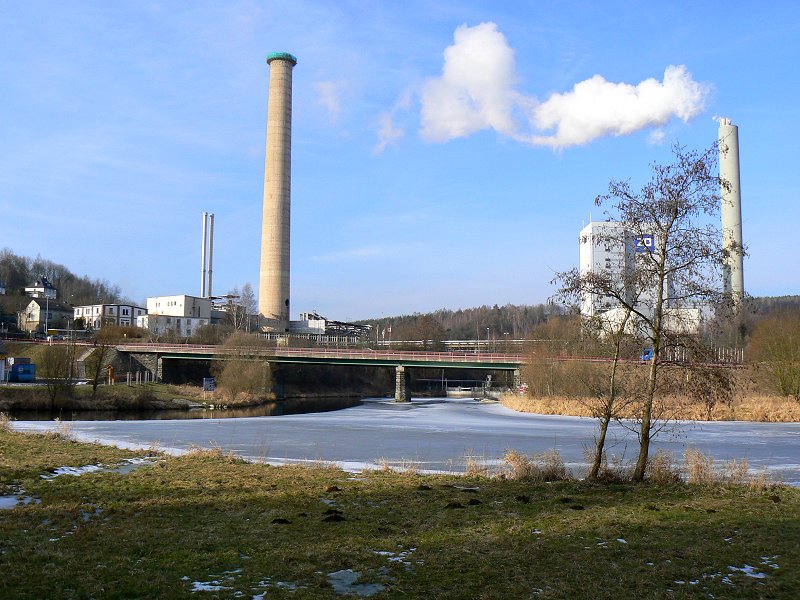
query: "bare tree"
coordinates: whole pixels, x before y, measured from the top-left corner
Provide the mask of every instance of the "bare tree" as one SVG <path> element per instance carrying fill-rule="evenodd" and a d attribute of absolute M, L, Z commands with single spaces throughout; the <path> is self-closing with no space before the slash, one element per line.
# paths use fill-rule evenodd
<path fill-rule="evenodd" d="M 51 410 L 55 407 L 57 399 L 62 396 L 71 396 L 75 383 L 73 376 L 74 343 L 51 345 L 46 346 L 39 361 L 40 368 L 39 373 L 44 377 L 51 405 Z"/>
<path fill-rule="evenodd" d="M 263 351 L 274 346 L 274 342 L 261 339 L 257 336 L 239 332 L 230 336 L 223 346 L 225 351 L 224 356 L 212 364 L 212 372 L 217 380 L 217 388 L 230 404 L 243 403 L 255 403 L 274 398 L 272 369 L 263 355 Z"/>
<path fill-rule="evenodd" d="M 683 348 L 691 337 L 685 335 L 688 324 L 683 321 L 684 317 L 693 319 L 702 306 L 719 305 L 722 301 L 722 267 L 725 254 L 719 225 L 720 189 L 731 185 L 716 175 L 717 144 L 702 152 L 692 151 L 678 145 L 673 146 L 674 160 L 671 164 L 652 164 L 650 180 L 638 191 L 627 181 L 611 181 L 608 193 L 597 198 L 596 205 L 610 207 L 605 211 L 608 220 L 620 225 L 606 229 L 598 242 L 623 248 L 624 268 L 599 272 L 574 269 L 558 275 L 562 296 L 580 299 L 591 297 L 603 298 L 630 320 L 629 331 L 643 338 L 649 346 L 648 369 L 638 413 L 639 452 L 633 474 L 634 481 L 641 481 L 645 476 L 651 440 L 659 430 L 655 425 L 658 416 L 653 412 L 661 366 L 671 361 L 676 349 Z M 620 323 L 618 315 L 610 321 Z"/>
<path fill-rule="evenodd" d="M 791 396 L 800 402 L 800 312 L 785 311 L 768 316 L 756 324 L 750 340 L 749 356 L 759 370 L 766 374 L 773 388 L 782 395 Z"/>
<path fill-rule="evenodd" d="M 250 331 L 251 325 L 252 317 L 257 314 L 257 307 L 255 294 L 250 283 L 245 283 L 242 287 L 240 292 L 239 287 L 234 287 L 226 296 L 227 300 L 225 306 L 226 320 L 233 331 Z"/>
<path fill-rule="evenodd" d="M 96 401 L 98 387 L 106 372 L 108 360 L 111 354 L 112 344 L 114 340 L 112 334 L 105 328 L 99 331 L 93 338 L 94 350 L 84 361 L 86 371 L 86 375 L 92 387 L 92 402 Z"/>

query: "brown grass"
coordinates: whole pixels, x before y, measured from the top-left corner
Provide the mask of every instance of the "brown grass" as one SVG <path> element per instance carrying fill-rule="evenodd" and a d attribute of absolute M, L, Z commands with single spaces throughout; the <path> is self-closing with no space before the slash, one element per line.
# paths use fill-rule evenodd
<path fill-rule="evenodd" d="M 735 398 L 729 404 L 718 404 L 712 411 L 711 420 L 719 421 L 800 422 L 800 403 L 788 397 L 760 395 L 749 395 Z M 593 416 L 590 409 L 591 401 L 587 399 L 572 398 L 563 396 L 541 397 L 520 396 L 508 394 L 501 398 L 501 404 L 516 411 L 541 414 L 583 416 Z M 659 400 L 661 410 L 675 419 L 696 420 L 708 420 L 708 411 L 704 405 L 689 402 L 688 400 L 669 397 Z M 630 417 L 634 414 L 623 414 L 622 417 Z"/>
<path fill-rule="evenodd" d="M 570 478 L 560 453 L 556 449 L 530 456 L 515 450 L 506 450 L 504 460 L 508 468 L 506 475 L 509 479 L 517 479 L 537 481 L 564 481 Z"/>
<path fill-rule="evenodd" d="M 661 450 L 659 449 L 655 454 L 651 456 L 647 466 L 646 475 L 646 479 L 650 482 L 660 484 L 671 484 L 683 481 L 679 466 L 675 462 L 672 452 Z"/>

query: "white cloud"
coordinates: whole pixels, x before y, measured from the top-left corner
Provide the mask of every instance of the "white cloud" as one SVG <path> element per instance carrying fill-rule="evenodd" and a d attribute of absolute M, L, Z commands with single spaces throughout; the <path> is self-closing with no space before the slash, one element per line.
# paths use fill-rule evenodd
<path fill-rule="evenodd" d="M 388 247 L 379 245 L 373 245 L 333 252 L 313 257 L 312 260 L 320 262 L 332 262 L 347 261 L 363 259 L 367 259 L 384 256 L 392 253 L 392 249 Z"/>
<path fill-rule="evenodd" d="M 405 129 L 395 123 L 396 115 L 400 112 L 407 111 L 411 106 L 413 94 L 411 89 L 406 89 L 392 108 L 378 117 L 379 130 L 378 131 L 378 142 L 374 149 L 374 154 L 381 154 L 389 145 L 405 136 Z"/>
<path fill-rule="evenodd" d="M 543 102 L 515 90 L 516 77 L 514 52 L 495 24 L 490 22 L 471 27 L 463 25 L 455 29 L 454 44 L 445 49 L 442 75 L 428 80 L 421 89 L 421 137 L 430 142 L 445 142 L 489 128 L 523 143 L 560 148 L 586 144 L 601 137 L 627 135 L 650 127 L 661 128 L 675 117 L 687 121 L 701 113 L 710 90 L 710 85 L 695 82 L 685 66 L 667 66 L 662 82 L 651 77 L 637 84 L 609 82 L 599 74 L 575 84 L 570 92 L 553 94 Z M 660 130 L 652 134 L 651 141 L 659 143 L 666 135 Z M 392 134 L 391 126 L 385 131 Z"/>
<path fill-rule="evenodd" d="M 576 84 L 571 92 L 553 95 L 546 101 L 535 108 L 533 115 L 534 126 L 541 131 L 555 129 L 555 134 L 544 136 L 535 135 L 527 138 L 533 144 L 550 146 L 555 148 L 582 145 L 600 137 L 627 135 L 649 127 L 661 127 L 676 116 L 685 122 L 702 112 L 709 90 L 708 85 L 695 82 L 685 66 L 671 66 L 666 67 L 662 83 L 650 77 L 637 85 L 610 82 L 598 75 Z"/>
<path fill-rule="evenodd" d="M 651 145 L 662 145 L 666 137 L 666 133 L 661 127 L 650 132 L 648 136 L 648 143 Z"/>
<path fill-rule="evenodd" d="M 380 154 L 393 142 L 404 137 L 405 133 L 404 129 L 395 125 L 393 112 L 388 112 L 380 115 L 379 120 L 378 142 L 374 150 L 374 154 Z"/>
<path fill-rule="evenodd" d="M 515 81 L 514 53 L 495 23 L 483 23 L 474 27 L 463 25 L 457 28 L 454 35 L 455 43 L 444 51 L 444 64 L 441 77 L 428 80 L 421 91 L 421 103 L 422 137 L 428 141 L 441 142 L 469 135 L 483 129 L 490 128 L 511 136 L 515 130 L 512 114 L 518 96 L 513 88 Z"/>
<path fill-rule="evenodd" d="M 325 81 L 315 83 L 314 88 L 318 95 L 318 103 L 328 110 L 333 123 L 337 123 L 341 112 L 341 99 L 345 86 L 344 82 Z"/>

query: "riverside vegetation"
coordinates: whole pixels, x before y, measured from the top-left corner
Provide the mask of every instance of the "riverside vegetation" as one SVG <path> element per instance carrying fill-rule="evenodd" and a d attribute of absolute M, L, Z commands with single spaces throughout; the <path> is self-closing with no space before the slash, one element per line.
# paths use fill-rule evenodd
<path fill-rule="evenodd" d="M 501 476 L 474 468 L 465 476 L 424 475 L 388 470 L 351 474 L 327 465 L 274 467 L 245 462 L 217 450 L 198 450 L 179 457 L 74 442 L 65 427 L 46 436 L 12 432 L 6 423 L 0 429 L 0 480 L 4 493 L 16 493 L 29 501 L 0 512 L 0 566 L 3 572 L 1 598 L 84 597 L 206 597 L 335 598 L 342 594 L 418 598 L 710 598 L 792 598 L 800 596 L 800 490 L 768 485 L 734 466 L 715 476 L 709 457 L 690 456 L 684 476 L 697 483 L 680 483 L 676 468 L 664 454 L 653 458 L 647 484 L 568 480 L 557 453 L 535 458 L 510 452 Z M 55 476 L 59 467 L 112 464 L 150 456 L 144 467 L 126 473 L 101 471 Z"/>

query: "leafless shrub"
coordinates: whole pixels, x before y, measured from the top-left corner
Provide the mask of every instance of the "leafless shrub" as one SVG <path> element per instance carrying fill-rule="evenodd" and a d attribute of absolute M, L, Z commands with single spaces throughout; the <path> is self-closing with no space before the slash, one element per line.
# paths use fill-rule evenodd
<path fill-rule="evenodd" d="M 10 419 L 7 413 L 0 412 L 0 432 L 6 432 L 10 431 Z"/>

